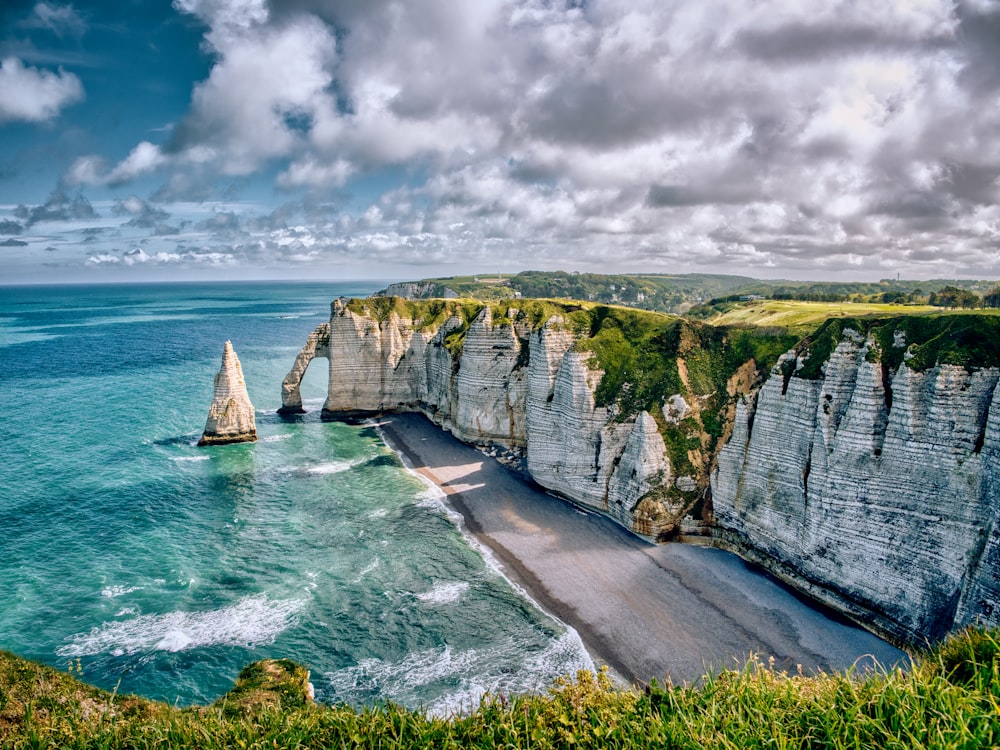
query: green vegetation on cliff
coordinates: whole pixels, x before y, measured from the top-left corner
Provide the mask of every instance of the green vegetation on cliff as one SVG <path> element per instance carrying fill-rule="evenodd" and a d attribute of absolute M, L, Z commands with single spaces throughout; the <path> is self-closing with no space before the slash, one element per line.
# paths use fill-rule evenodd
<path fill-rule="evenodd" d="M 575 679 L 559 679 L 546 694 L 533 696 L 489 695 L 475 711 L 463 716 L 434 718 L 390 704 L 358 710 L 342 706 L 318 706 L 306 700 L 305 669 L 286 661 L 257 663 L 244 670 L 234 690 L 210 706 L 181 709 L 131 696 L 120 696 L 85 685 L 70 676 L 0 651 L 0 746 L 14 750 L 25 748 L 262 748 L 609 748 L 888 748 L 892 747 L 987 748 L 1000 745 L 1000 632 L 971 629 L 949 639 L 917 661 L 909 671 L 804 675 L 779 672 L 757 658 L 740 670 L 706 676 L 700 685 L 679 687 L 654 682 L 644 690 L 616 690 L 604 674 L 579 673 Z"/>
<path fill-rule="evenodd" d="M 1000 367 L 1000 315 L 985 313 L 955 313 L 885 318 L 841 318 L 828 320 L 797 346 L 798 354 L 807 358 L 796 376 L 814 380 L 821 376 L 823 366 L 838 343 L 843 339 L 845 330 L 850 329 L 873 340 L 875 345 L 869 355 L 872 361 L 881 361 L 894 371 L 905 359 L 911 370 L 922 371 L 939 364 L 950 364 L 964 367 L 970 371 L 977 368 Z"/>

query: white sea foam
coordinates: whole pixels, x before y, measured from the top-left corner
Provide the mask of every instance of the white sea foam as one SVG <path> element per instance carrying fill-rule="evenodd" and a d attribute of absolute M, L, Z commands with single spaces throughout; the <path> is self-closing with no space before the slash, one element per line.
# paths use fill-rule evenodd
<path fill-rule="evenodd" d="M 458 582 L 440 582 L 436 584 L 428 591 L 416 595 L 417 599 L 423 602 L 433 604 L 445 604 L 452 603 L 460 599 L 462 595 L 469 587 L 469 583 L 464 581 Z"/>
<path fill-rule="evenodd" d="M 126 587 L 121 585 L 105 586 L 101 591 L 101 596 L 109 598 L 114 598 L 134 592 L 143 588 L 144 587 L 139 586 Z"/>
<path fill-rule="evenodd" d="M 365 576 L 377 569 L 380 563 L 379 558 L 375 558 L 371 563 L 361 570 L 359 575 L 351 582 L 355 584 L 360 583 Z"/>
<path fill-rule="evenodd" d="M 259 442 L 266 443 L 277 442 L 287 440 L 292 438 L 294 434 L 289 433 L 274 435 L 260 438 Z"/>
<path fill-rule="evenodd" d="M 306 473 L 320 475 L 330 475 L 342 473 L 349 470 L 362 463 L 362 460 L 345 461 L 334 461 L 315 465 L 305 468 Z"/>
<path fill-rule="evenodd" d="M 114 615 L 117 617 L 137 614 L 136 608 L 130 607 L 122 608 Z"/>
<path fill-rule="evenodd" d="M 575 631 L 570 630 L 553 640 L 543 649 L 525 657 L 525 648 L 510 637 L 488 647 L 455 651 L 451 646 L 412 652 L 399 661 L 386 661 L 376 658 L 363 660 L 355 666 L 325 675 L 338 700 L 375 693 L 406 705 L 422 705 L 430 716 L 445 717 L 474 711 L 487 694 L 520 694 L 544 691 L 556 677 L 584 669 L 593 670 L 594 666 Z M 428 702 L 426 694 L 434 692 L 435 684 L 445 690 Z"/>
<path fill-rule="evenodd" d="M 109 653 L 115 655 L 133 654 L 154 651 L 178 651 L 192 648 L 219 645 L 254 647 L 258 645 L 272 642 L 281 633 L 295 622 L 297 614 L 305 602 L 297 599 L 272 600 L 262 593 L 251 597 L 247 597 L 228 607 L 202 612 L 187 612 L 179 611 L 155 615 L 144 615 L 128 620 L 107 622 L 84 633 L 77 634 L 69 638 L 70 643 L 58 649 L 56 653 L 64 657 L 78 657 Z"/>
<path fill-rule="evenodd" d="M 172 457 L 172 460 L 176 462 L 188 462 L 205 461 L 210 459 L 211 456 L 203 455 L 201 456 L 186 456 Z"/>

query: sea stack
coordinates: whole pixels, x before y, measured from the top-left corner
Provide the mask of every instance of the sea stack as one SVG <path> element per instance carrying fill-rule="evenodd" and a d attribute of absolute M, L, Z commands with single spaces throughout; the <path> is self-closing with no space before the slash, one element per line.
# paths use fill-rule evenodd
<path fill-rule="evenodd" d="M 254 408 L 249 398 L 240 362 L 229 340 L 225 344 L 221 367 L 214 379 L 214 397 L 210 407 L 204 432 L 198 446 L 215 445 L 257 441 Z"/>

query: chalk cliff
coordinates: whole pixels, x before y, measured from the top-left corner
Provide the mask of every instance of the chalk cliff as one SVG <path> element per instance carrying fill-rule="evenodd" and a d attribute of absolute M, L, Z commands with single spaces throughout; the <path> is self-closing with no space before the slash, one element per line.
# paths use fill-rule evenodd
<path fill-rule="evenodd" d="M 240 362 L 230 342 L 226 340 L 220 369 L 214 379 L 214 396 L 210 407 L 204 432 L 197 445 L 202 446 L 256 441 L 255 413 L 247 391 Z"/>
<path fill-rule="evenodd" d="M 283 385 L 283 412 L 302 409 L 296 386 L 311 359 L 328 358 L 329 388 L 323 414 L 328 417 L 356 417 L 390 411 L 419 411 L 466 442 L 525 450 L 529 474 L 539 484 L 573 501 L 609 514 L 632 531 L 654 538 L 669 534 L 706 489 L 708 480 L 677 484 L 667 449 L 655 419 L 646 409 L 625 415 L 613 405 L 599 405 L 594 394 L 604 374 L 592 353 L 579 346 L 588 337 L 579 320 L 572 322 L 559 315 L 559 306 L 544 311 L 450 303 L 432 311 L 425 305 L 404 306 L 374 298 L 363 302 L 339 300 L 333 302 L 330 321 L 313 332 Z"/>
<path fill-rule="evenodd" d="M 1000 625 L 1000 357 L 997 331 L 951 330 L 948 320 L 837 322 L 801 343 L 780 333 L 712 329 L 671 318 L 603 307 L 523 300 L 491 306 L 453 301 L 405 302 L 391 298 L 334 301 L 330 320 L 311 335 L 283 386 L 284 410 L 302 409 L 296 386 L 311 358 L 328 358 L 329 389 L 324 416 L 361 416 L 390 411 L 419 411 L 466 442 L 524 450 L 528 474 L 539 484 L 579 504 L 606 514 L 636 533 L 664 541 L 685 528 L 710 529 L 715 543 L 760 563 L 800 589 L 900 642 L 919 643 L 978 620 Z"/>
<path fill-rule="evenodd" d="M 905 361 L 913 350 L 900 329 L 881 342 L 860 327 L 844 327 L 816 377 L 802 376 L 809 358 L 790 353 L 781 360 L 757 394 L 740 400 L 731 440 L 722 448 L 712 480 L 714 517 L 719 542 L 760 563 L 798 587 L 903 643 L 938 638 L 973 621 L 1000 622 L 1000 558 L 998 473 L 1000 450 L 1000 368 L 922 362 L 916 367 Z"/>

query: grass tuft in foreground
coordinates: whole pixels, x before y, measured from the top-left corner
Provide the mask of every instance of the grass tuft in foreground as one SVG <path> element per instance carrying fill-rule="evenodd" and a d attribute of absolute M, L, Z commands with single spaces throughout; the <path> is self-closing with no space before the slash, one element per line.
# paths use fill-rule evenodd
<path fill-rule="evenodd" d="M 211 706 L 180 709 L 130 696 L 120 696 L 83 685 L 71 676 L 0 652 L 0 746 L 7 748 L 484 748 L 503 747 L 518 748 L 987 748 L 1000 746 L 1000 630 L 968 629 L 928 652 L 910 670 L 865 674 L 787 674 L 756 658 L 741 670 L 707 676 L 699 687 L 652 684 L 643 691 L 617 691 L 604 673 L 579 672 L 575 679 L 559 679 L 545 696 L 490 696 L 469 716 L 434 718 L 390 704 L 361 710 L 313 705 L 306 696 L 307 672 L 287 660 L 258 662 L 244 670 L 232 691 Z"/>

